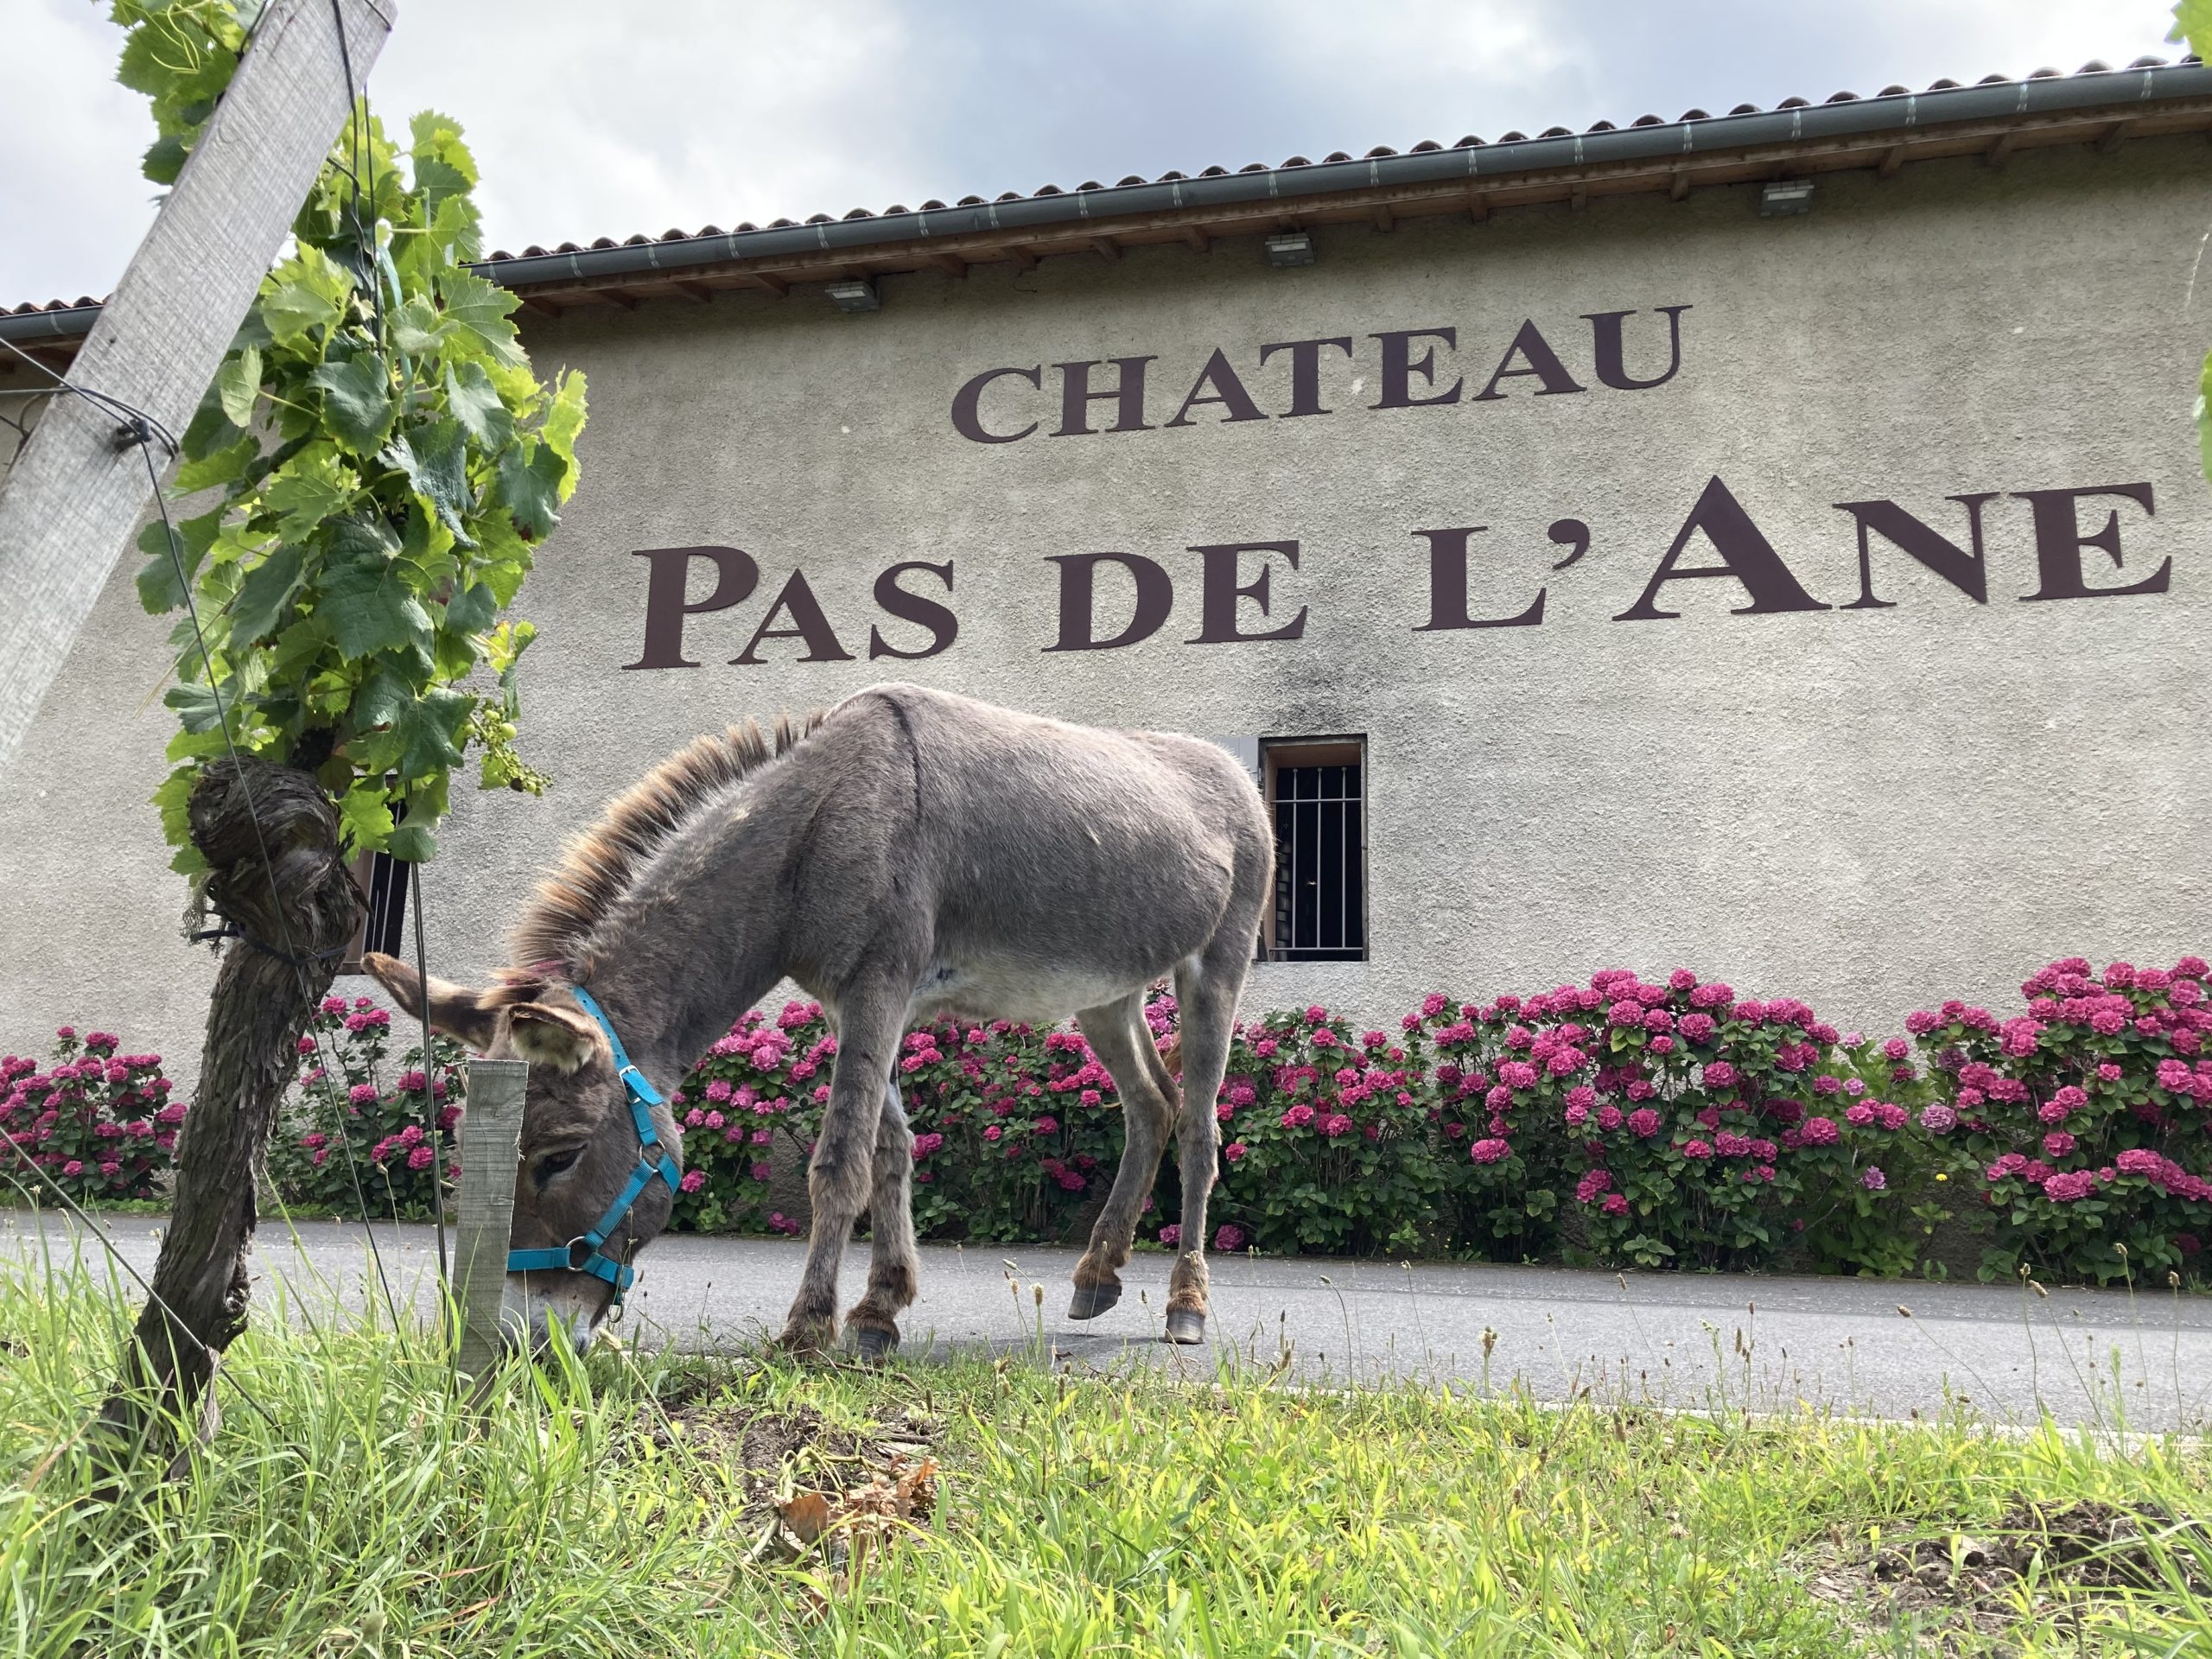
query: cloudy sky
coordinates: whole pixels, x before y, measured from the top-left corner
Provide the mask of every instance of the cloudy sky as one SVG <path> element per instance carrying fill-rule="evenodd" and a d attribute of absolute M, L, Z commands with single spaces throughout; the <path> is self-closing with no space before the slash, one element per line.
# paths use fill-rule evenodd
<path fill-rule="evenodd" d="M 2174 54 L 2158 0 L 1865 0 L 1821 6 L 1774 0 L 664 0 L 647 10 L 588 0 L 400 0 L 398 26 L 372 78 L 372 99 L 393 116 L 434 105 L 462 121 L 482 165 L 488 233 L 502 247 L 829 212 L 1260 161 L 1593 122 L 1884 86 Z M 119 35 L 93 0 L 10 0 L 7 37 L 15 64 L 0 105 L 0 305 L 108 290 L 152 211 L 136 161 L 152 134 L 141 99 L 111 80 Z"/>

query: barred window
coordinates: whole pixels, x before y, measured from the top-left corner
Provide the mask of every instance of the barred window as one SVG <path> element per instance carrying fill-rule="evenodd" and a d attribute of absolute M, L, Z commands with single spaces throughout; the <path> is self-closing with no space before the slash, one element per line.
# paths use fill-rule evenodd
<path fill-rule="evenodd" d="M 1275 894 L 1262 943 L 1266 958 L 1279 961 L 1365 961 L 1367 950 L 1363 737 L 1270 739 L 1261 743 L 1262 785 L 1276 838 Z"/>
<path fill-rule="evenodd" d="M 363 918 L 341 963 L 340 973 L 362 973 L 362 957 L 370 951 L 404 957 L 409 885 L 409 868 L 382 851 L 362 855 L 354 861 L 352 873 L 366 901 Z"/>

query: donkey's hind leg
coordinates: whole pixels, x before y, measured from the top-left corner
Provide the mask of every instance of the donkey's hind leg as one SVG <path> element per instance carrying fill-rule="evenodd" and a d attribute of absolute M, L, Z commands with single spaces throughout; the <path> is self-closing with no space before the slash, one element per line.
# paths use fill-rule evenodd
<path fill-rule="evenodd" d="M 1177 1127 L 1181 1197 L 1180 1251 L 1171 1275 L 1165 1335 L 1170 1343 L 1195 1344 L 1204 1341 L 1209 1279 L 1205 1261 L 1208 1202 L 1218 1170 L 1216 1104 L 1224 1079 L 1235 1015 L 1242 990 L 1250 935 L 1230 929 L 1217 938 L 1203 958 L 1179 966 L 1176 975 L 1183 1067 L 1180 1109 Z"/>
<path fill-rule="evenodd" d="M 880 1361 L 899 1344 L 896 1316 L 914 1300 L 918 1292 L 918 1264 L 911 1205 L 913 1140 L 895 1084 L 887 1079 L 874 1147 L 874 1178 L 869 1205 L 871 1246 L 868 1287 L 863 1299 L 849 1312 L 845 1321 L 863 1360 Z"/>
<path fill-rule="evenodd" d="M 1070 1318 L 1085 1320 L 1111 1309 L 1122 1295 L 1118 1268 L 1127 1262 L 1138 1218 L 1155 1178 L 1173 1117 L 1170 1084 L 1143 1019 L 1141 992 L 1119 1001 L 1083 1012 L 1077 1019 L 1091 1048 L 1113 1077 L 1122 1105 L 1126 1145 L 1109 1196 L 1093 1229 L 1087 1250 L 1075 1269 Z"/>

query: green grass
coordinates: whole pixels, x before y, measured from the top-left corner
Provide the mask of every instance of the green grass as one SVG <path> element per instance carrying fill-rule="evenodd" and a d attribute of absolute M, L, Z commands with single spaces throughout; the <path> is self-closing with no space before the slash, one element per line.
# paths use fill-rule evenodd
<path fill-rule="evenodd" d="M 1855 1583 L 1871 1538 L 1986 1536 L 2024 1502 L 2106 1503 L 2174 1516 L 2203 1511 L 2212 1467 L 2194 1443 L 2137 1443 L 2125 1457 L 2059 1433 L 1995 1437 L 1959 1421 L 1915 1428 L 1454 1400 L 1427 1391 L 1300 1392 L 1262 1377 L 1074 1379 L 1022 1360 L 919 1364 L 876 1374 L 772 1363 L 650 1361 L 606 1351 L 549 1371 L 512 1366 L 478 1413 L 453 1404 L 435 1345 L 421 1333 L 272 1309 L 234 1351 L 230 1370 L 276 1418 L 273 1426 L 226 1388 L 223 1428 L 183 1481 L 145 1476 L 122 1502 L 102 1503 L 85 1427 L 111 1370 L 128 1300 L 73 1265 L 0 1268 L 0 1653 L 513 1656 L 814 1654 L 867 1656 L 1438 1655 L 2212 1654 L 2212 1609 L 2183 1586 L 2212 1575 L 2212 1552 L 2170 1536 L 2142 1552 L 2147 1586 L 2091 1592 L 2058 1578 L 1985 1596 L 1973 1624 L 1886 1608 L 1870 1584 L 1842 1605 L 1808 1593 L 1808 1575 Z M 944 1464 L 936 1515 L 844 1580 L 822 1561 L 758 1556 L 767 1482 L 854 1483 L 876 1437 L 928 1440 Z M 766 1467 L 747 1471 L 743 1446 L 773 1443 Z"/>

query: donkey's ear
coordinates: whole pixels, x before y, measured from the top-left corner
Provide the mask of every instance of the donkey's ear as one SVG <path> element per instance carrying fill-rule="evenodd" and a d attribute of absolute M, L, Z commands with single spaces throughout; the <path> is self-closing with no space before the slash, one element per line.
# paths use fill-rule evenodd
<path fill-rule="evenodd" d="M 595 1050 L 605 1048 L 605 1040 L 595 1024 L 583 1015 L 551 1005 L 531 1002 L 514 1005 L 506 1010 L 510 1022 L 510 1040 L 517 1056 L 533 1065 L 548 1066 L 565 1075 L 575 1072 L 590 1058 Z"/>
<path fill-rule="evenodd" d="M 488 1049 L 495 1036 L 499 1009 L 480 1007 L 481 993 L 431 976 L 428 981 L 429 1020 L 434 1030 L 454 1038 L 479 1052 Z M 422 1018 L 423 1007 L 423 982 L 414 968 L 389 955 L 372 951 L 364 955 L 363 966 L 410 1018 Z"/>

